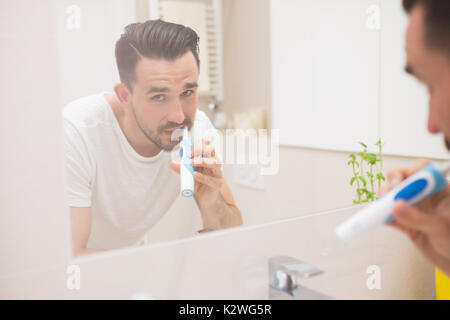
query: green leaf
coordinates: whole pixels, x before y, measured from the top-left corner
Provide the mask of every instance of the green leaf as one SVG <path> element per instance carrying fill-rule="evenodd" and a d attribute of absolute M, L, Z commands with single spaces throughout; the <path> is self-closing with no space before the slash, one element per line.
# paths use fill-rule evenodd
<path fill-rule="evenodd" d="M 366 158 L 369 163 L 369 164 L 374 165 L 376 163 L 377 159 L 376 154 L 372 153 L 368 153 Z"/>
<path fill-rule="evenodd" d="M 360 196 L 361 196 L 368 193 L 369 191 L 365 188 L 361 188 L 357 190 L 357 194 Z"/>
<path fill-rule="evenodd" d="M 378 180 L 382 180 L 385 181 L 386 180 L 383 174 L 381 172 L 377 174 L 376 177 Z"/>
<path fill-rule="evenodd" d="M 353 204 L 360 204 L 360 202 L 356 200 L 353 200 Z"/>
<path fill-rule="evenodd" d="M 360 179 L 364 186 L 368 185 L 367 184 L 366 179 L 362 176 L 357 177 Z"/>
<path fill-rule="evenodd" d="M 367 148 L 367 145 L 362 142 L 359 142 L 359 144 L 360 144 L 365 148 Z"/>
<path fill-rule="evenodd" d="M 350 158 L 354 161 L 356 160 L 356 158 L 355 154 L 350 154 L 349 157 Z"/>
<path fill-rule="evenodd" d="M 356 179 L 356 177 L 352 177 L 351 181 L 350 182 L 351 187 Z"/>

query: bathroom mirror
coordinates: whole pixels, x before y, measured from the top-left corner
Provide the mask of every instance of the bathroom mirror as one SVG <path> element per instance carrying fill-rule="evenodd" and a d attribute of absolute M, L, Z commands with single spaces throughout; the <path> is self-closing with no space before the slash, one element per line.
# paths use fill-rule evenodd
<path fill-rule="evenodd" d="M 228 186 L 216 187 L 223 170 L 201 164 L 199 172 L 206 181 L 200 185 L 193 199 L 180 197 L 180 176 L 170 166 L 171 160 L 179 160 L 180 145 L 173 140 L 174 130 L 167 136 L 171 124 L 193 126 L 190 133 L 196 149 L 199 136 L 212 142 L 214 137 L 208 139 L 208 131 L 216 132 L 208 117 L 223 99 L 221 1 L 179 1 L 175 0 L 153 1 L 91 1 L 53 1 L 58 55 L 57 64 L 60 78 L 64 156 L 66 201 L 70 210 L 74 255 L 81 255 L 188 237 L 242 225 L 242 219 Z M 138 42 L 142 34 L 132 30 L 131 24 L 150 19 L 187 25 L 195 31 L 187 30 L 161 23 L 152 28 L 165 38 L 158 41 L 158 34 L 154 38 L 154 43 L 159 42 L 159 54 L 168 55 L 167 59 L 146 65 L 138 70 L 147 70 L 143 77 L 153 76 L 141 86 L 141 74 L 127 69 L 132 56 L 146 55 L 144 44 Z M 171 90 L 180 90 L 179 83 L 184 84 L 179 99 L 183 105 L 187 122 L 181 123 L 176 112 L 161 112 L 165 101 L 161 99 L 174 99 Z M 124 109 L 125 102 L 119 100 L 116 84 L 127 78 L 127 72 L 134 75 L 130 81 L 120 88 L 121 92 L 135 92 L 134 97 L 128 106 L 128 114 Z M 195 32 L 200 37 L 199 54 L 192 47 L 197 43 L 182 38 L 192 38 Z M 175 45 L 168 49 L 164 39 L 174 40 L 186 47 L 180 49 Z M 127 25 L 129 36 L 118 41 Z M 214 156 L 220 156 L 222 149 L 215 144 Z M 152 140 L 152 148 L 140 146 Z M 170 71 L 168 76 L 158 68 Z M 202 72 L 198 73 L 198 58 Z M 119 61 L 120 69 L 116 63 L 116 55 Z M 175 106 L 171 102 L 166 109 Z M 150 107 L 153 111 L 144 115 Z M 145 92 L 138 97 L 137 92 Z"/>
<path fill-rule="evenodd" d="M 360 151 L 358 142 L 364 141 L 372 152 L 376 151 L 375 143 L 380 138 L 385 142 L 384 173 L 395 167 L 410 165 L 418 156 L 439 159 L 447 157 L 439 137 L 431 137 L 426 132 L 427 95 L 424 89 L 403 74 L 403 35 L 406 19 L 402 12 L 400 0 L 319 0 L 290 1 L 286 0 L 203 0 L 69 1 L 54 1 L 55 22 L 57 26 L 58 64 L 62 107 L 85 96 L 96 95 L 107 106 L 112 104 L 105 92 L 112 93 L 114 85 L 120 81 L 114 55 L 115 45 L 127 24 L 154 18 L 191 25 L 200 35 L 200 50 L 201 72 L 198 81 L 198 107 L 220 134 L 235 133 L 238 128 L 252 133 L 243 149 L 232 150 L 244 154 L 244 161 L 225 161 L 222 172 L 245 225 L 255 225 L 285 218 L 353 205 L 355 190 L 349 185 L 353 170 L 347 165 L 349 153 Z M 120 243 L 112 239 L 109 249 L 157 243 L 202 235 L 203 227 L 201 212 L 193 199 L 180 197 L 178 187 L 167 190 L 159 182 L 151 199 L 158 214 L 146 219 L 147 232 L 140 231 L 140 240 L 136 242 L 132 235 L 144 217 L 112 217 L 110 229 L 119 228 L 127 241 Z M 107 190 L 108 195 L 114 194 L 116 205 L 126 206 L 125 195 L 127 182 L 138 200 L 147 190 L 143 190 L 137 169 L 128 168 L 131 178 L 114 181 L 115 170 L 103 172 L 110 184 L 118 187 Z M 95 163 L 79 146 L 73 146 L 77 151 L 78 161 L 83 161 L 91 171 L 73 167 L 72 175 L 81 179 L 95 172 Z M 412 123 L 404 124 L 401 131 L 408 132 L 420 127 L 412 145 L 391 120 L 399 116 L 408 106 Z M 261 138 L 260 132 L 268 138 L 265 148 L 264 159 L 250 160 L 252 137 Z M 112 107 L 106 114 L 114 134 L 120 135 L 121 126 Z M 102 234 L 102 222 L 92 211 L 92 219 L 96 219 L 91 232 Z M 222 161 L 231 152 L 231 148 L 221 148 Z M 96 210 L 114 211 L 107 202 Z M 99 247 L 104 238 L 91 239 Z M 69 126 L 67 130 L 80 135 L 75 128 Z M 170 191 L 171 201 L 162 201 Z M 95 150 L 108 147 L 98 143 Z M 128 137 L 120 136 L 125 145 Z M 143 154 L 136 156 L 145 163 Z M 139 185 L 142 190 L 132 189 Z M 80 207 L 89 205 L 85 201 Z"/>

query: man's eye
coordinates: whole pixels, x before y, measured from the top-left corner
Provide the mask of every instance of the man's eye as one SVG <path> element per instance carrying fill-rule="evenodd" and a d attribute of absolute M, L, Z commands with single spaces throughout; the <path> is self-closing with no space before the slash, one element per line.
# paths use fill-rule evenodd
<path fill-rule="evenodd" d="M 160 102 L 165 100 L 165 95 L 155 95 L 157 96 L 153 96 L 151 99 L 154 101 Z"/>
<path fill-rule="evenodd" d="M 189 96 L 193 94 L 193 90 L 188 90 L 184 92 L 183 91 L 182 96 Z"/>

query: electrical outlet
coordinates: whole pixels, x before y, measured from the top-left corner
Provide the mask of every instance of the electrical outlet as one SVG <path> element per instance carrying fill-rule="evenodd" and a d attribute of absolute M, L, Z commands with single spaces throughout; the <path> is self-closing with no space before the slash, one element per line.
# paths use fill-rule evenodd
<path fill-rule="evenodd" d="M 261 174 L 261 169 L 260 165 L 256 164 L 241 164 L 239 165 L 234 165 L 233 168 L 234 182 L 235 184 L 243 186 L 260 190 L 264 190 L 264 180 Z"/>

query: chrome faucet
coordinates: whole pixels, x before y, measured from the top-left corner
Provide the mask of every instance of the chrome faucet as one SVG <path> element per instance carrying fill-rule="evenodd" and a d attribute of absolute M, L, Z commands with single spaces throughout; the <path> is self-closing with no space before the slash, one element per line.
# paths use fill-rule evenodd
<path fill-rule="evenodd" d="M 323 271 L 306 263 L 288 256 L 277 256 L 269 259 L 269 299 L 290 299 L 313 300 L 331 299 L 330 297 L 310 289 L 298 284 L 297 280 L 301 278 L 305 279 L 314 277 L 324 273 Z"/>

